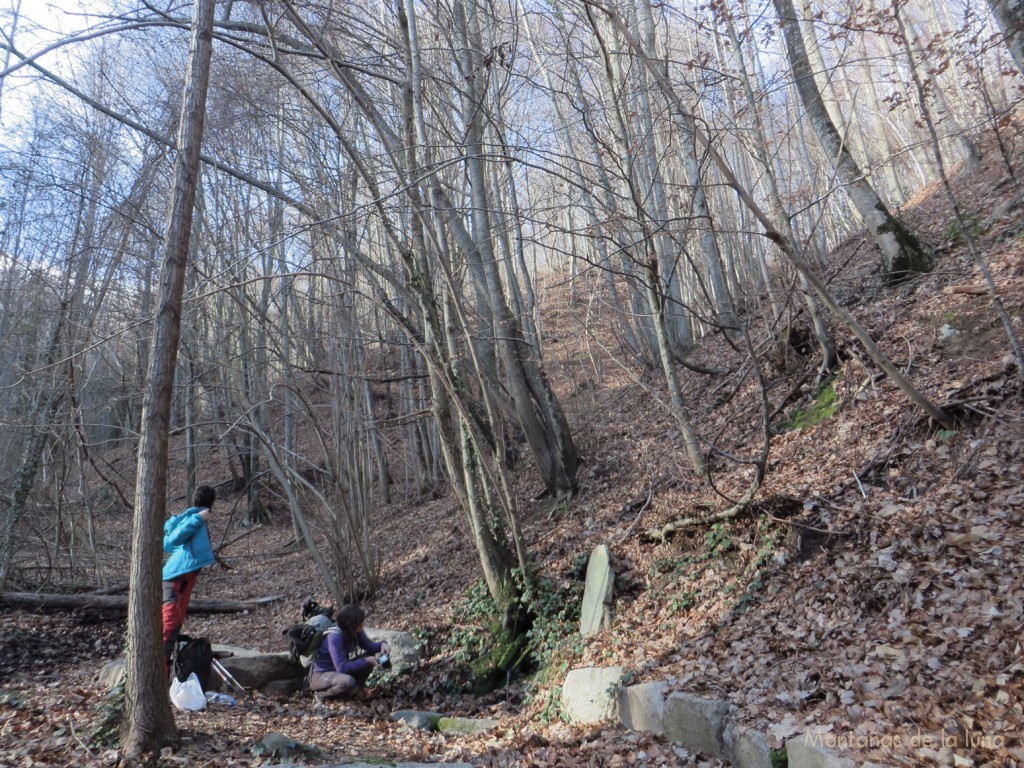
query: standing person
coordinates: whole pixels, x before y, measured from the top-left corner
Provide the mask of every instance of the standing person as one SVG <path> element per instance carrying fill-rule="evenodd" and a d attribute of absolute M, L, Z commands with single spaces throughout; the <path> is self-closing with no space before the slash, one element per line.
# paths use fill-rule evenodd
<path fill-rule="evenodd" d="M 337 630 L 328 630 L 313 662 L 310 680 L 310 689 L 317 693 L 318 700 L 352 697 L 359 689 L 363 688 L 371 672 L 381 664 L 380 656 L 389 654 L 389 643 L 372 641 L 364 631 L 365 613 L 358 605 L 348 604 L 340 610 L 337 617 Z"/>
<path fill-rule="evenodd" d="M 167 520 L 164 527 L 163 551 L 171 553 L 162 570 L 163 603 L 162 612 L 163 641 L 166 668 L 169 674 L 171 657 L 187 612 L 192 592 L 200 569 L 215 562 L 217 558 L 212 548 L 207 524 L 216 495 L 215 488 L 204 485 L 197 488 L 193 500 L 193 506 Z"/>

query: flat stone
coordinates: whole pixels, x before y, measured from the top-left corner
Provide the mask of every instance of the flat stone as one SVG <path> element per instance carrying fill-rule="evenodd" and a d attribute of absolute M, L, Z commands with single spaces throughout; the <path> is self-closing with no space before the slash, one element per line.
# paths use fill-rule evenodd
<path fill-rule="evenodd" d="M 471 735 L 481 733 L 493 729 L 499 725 L 500 721 L 495 719 L 481 718 L 442 717 L 437 721 L 437 730 L 446 734 L 454 734 Z"/>
<path fill-rule="evenodd" d="M 438 726 L 438 722 L 444 717 L 443 713 L 412 710 L 399 710 L 394 712 L 390 716 L 390 720 L 394 722 L 403 722 L 413 728 L 428 730 L 436 730 Z"/>
<path fill-rule="evenodd" d="M 625 727 L 633 730 L 646 731 L 661 735 L 664 734 L 664 711 L 665 701 L 664 692 L 667 686 L 666 682 L 653 682 L 623 687 L 619 690 L 617 708 L 619 720 Z"/>
<path fill-rule="evenodd" d="M 748 727 L 731 724 L 726 725 L 723 735 L 723 741 L 725 757 L 734 768 L 772 768 L 771 755 L 771 749 L 764 734 Z"/>
<path fill-rule="evenodd" d="M 674 693 L 669 696 L 665 703 L 664 722 L 664 733 L 670 740 L 679 744 L 691 752 L 700 752 L 713 757 L 720 758 L 724 757 L 724 734 L 729 707 L 728 702 L 704 698 L 685 693 Z"/>
<path fill-rule="evenodd" d="M 273 732 L 268 734 L 249 748 L 250 753 L 256 757 L 275 758 L 290 758 L 295 755 L 308 754 L 319 754 L 320 750 L 316 746 L 304 744 L 278 732 Z"/>
<path fill-rule="evenodd" d="M 610 607 L 613 593 L 614 575 L 610 565 L 610 554 L 606 545 L 598 545 L 592 552 L 589 558 L 582 604 L 580 633 L 585 637 L 591 636 L 610 626 L 611 620 Z"/>
<path fill-rule="evenodd" d="M 618 691 L 624 670 L 620 665 L 612 667 L 594 667 L 571 670 L 567 675 L 562 687 L 561 702 L 571 722 L 578 723 L 598 723 L 616 718 Z"/>
<path fill-rule="evenodd" d="M 787 740 L 786 745 L 789 768 L 855 768 L 856 764 L 852 759 L 841 756 L 826 746 L 828 733 L 818 733 L 811 731 Z"/>

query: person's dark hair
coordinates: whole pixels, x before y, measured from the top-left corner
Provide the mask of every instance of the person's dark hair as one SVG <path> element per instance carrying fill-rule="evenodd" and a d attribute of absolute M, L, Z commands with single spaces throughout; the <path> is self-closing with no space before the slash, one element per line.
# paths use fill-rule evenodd
<path fill-rule="evenodd" d="M 354 635 L 360 626 L 365 620 L 365 612 L 358 605 L 352 604 L 348 604 L 341 608 L 337 617 L 337 624 L 342 631 L 350 635 Z"/>
<path fill-rule="evenodd" d="M 195 492 L 193 500 L 193 506 L 207 508 L 211 506 L 216 499 L 216 492 L 214 488 L 208 485 L 198 486 Z"/>

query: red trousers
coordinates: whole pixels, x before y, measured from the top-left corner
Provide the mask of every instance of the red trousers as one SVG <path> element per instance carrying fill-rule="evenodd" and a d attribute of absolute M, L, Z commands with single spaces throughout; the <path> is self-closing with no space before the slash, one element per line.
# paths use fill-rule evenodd
<path fill-rule="evenodd" d="M 168 670 L 171 656 L 185 618 L 193 589 L 197 580 L 198 570 L 178 577 L 171 581 L 162 581 L 163 591 L 162 620 L 162 632 L 165 660 Z"/>

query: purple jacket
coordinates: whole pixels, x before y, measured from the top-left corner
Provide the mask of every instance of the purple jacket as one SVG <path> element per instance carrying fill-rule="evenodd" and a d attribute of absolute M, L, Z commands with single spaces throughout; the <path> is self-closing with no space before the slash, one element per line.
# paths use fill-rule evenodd
<path fill-rule="evenodd" d="M 339 630 L 333 629 L 327 632 L 314 660 L 313 673 L 336 672 L 353 675 L 372 666 L 366 655 L 375 655 L 381 651 L 381 643 L 372 641 L 363 630 L 354 636 Z M 355 658 L 349 658 L 359 648 L 364 652 Z"/>

